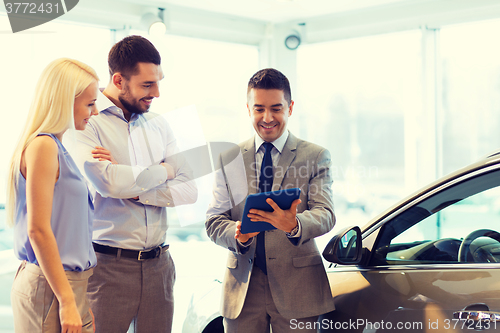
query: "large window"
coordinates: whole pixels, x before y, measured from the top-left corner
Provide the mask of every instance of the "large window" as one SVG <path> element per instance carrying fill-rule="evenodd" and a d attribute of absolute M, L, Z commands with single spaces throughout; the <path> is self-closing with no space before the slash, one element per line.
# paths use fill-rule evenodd
<path fill-rule="evenodd" d="M 2 143 L 2 153 L 3 157 L 0 161 L 0 203 L 5 203 L 5 183 L 9 160 L 21 131 L 24 126 L 37 81 L 43 69 L 52 61 L 58 58 L 65 57 L 76 59 L 88 64 L 96 70 L 101 80 L 100 85 L 108 81 L 107 58 L 110 42 L 110 31 L 105 29 L 67 24 L 53 21 L 23 32 L 14 34 L 10 33 L 1 33 L 1 42 L 0 63 L 2 74 L 2 80 L 0 80 L 0 95 L 3 101 L 2 110 L 2 120 L 0 124 L 0 139 Z M 0 31 L 11 31 L 8 17 L 0 14 Z M 0 229 L 3 225 L 3 221 L 0 221 Z"/>
<path fill-rule="evenodd" d="M 199 122 L 199 133 L 194 133 L 208 141 L 227 141 L 237 143 L 247 138 L 252 132 L 246 109 L 246 89 L 248 80 L 258 69 L 258 47 L 175 36 L 166 35 L 159 38 L 150 38 L 162 55 L 162 67 L 165 77 L 160 85 L 161 97 L 152 105 L 152 110 L 158 113 L 164 114 L 178 125 L 176 133 L 179 137 L 186 133 L 193 134 L 193 125 Z M 187 141 L 179 140 L 181 145 Z M 188 139 L 190 145 L 196 144 Z"/>
<path fill-rule="evenodd" d="M 443 173 L 448 173 L 484 156 L 492 151 L 500 148 L 500 136 L 497 128 L 500 123 L 500 44 L 494 41 L 500 31 L 500 20 L 490 21 L 446 27 L 441 28 L 441 50 L 443 78 L 442 114 L 443 152 Z"/>
<path fill-rule="evenodd" d="M 442 27 L 436 30 L 428 29 L 302 46 L 298 51 L 298 96 L 296 106 L 301 122 L 296 129 L 302 136 L 326 146 L 332 153 L 335 180 L 334 189 L 337 212 L 345 224 L 360 224 L 360 218 L 351 219 L 355 208 L 366 215 L 378 213 L 398 198 L 411 192 L 440 176 L 451 172 L 475 161 L 500 147 L 500 139 L 496 126 L 500 121 L 500 46 L 491 42 L 500 27 L 500 20 L 494 20 Z"/>
<path fill-rule="evenodd" d="M 328 148 L 332 155 L 336 210 L 340 223 L 351 224 L 364 223 L 357 215 L 354 221 L 348 217 L 357 210 L 372 216 L 401 196 L 405 189 L 405 127 L 405 118 L 421 108 L 420 86 L 421 82 L 420 31 L 392 34 L 309 45 L 300 48 L 298 52 L 298 92 L 295 115 L 301 121 L 290 122 L 290 127 L 301 136 Z"/>

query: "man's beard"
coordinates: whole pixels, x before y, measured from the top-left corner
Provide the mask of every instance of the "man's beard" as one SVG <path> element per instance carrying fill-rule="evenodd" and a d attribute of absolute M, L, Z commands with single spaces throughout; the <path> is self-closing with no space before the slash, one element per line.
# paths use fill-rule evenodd
<path fill-rule="evenodd" d="M 148 108 L 144 110 L 138 107 L 137 105 L 140 101 L 140 100 L 136 103 L 132 104 L 127 101 L 124 96 L 126 95 L 121 95 L 117 97 L 121 103 L 126 110 L 131 113 L 136 114 L 141 114 L 145 113 L 149 111 L 149 106 Z"/>
<path fill-rule="evenodd" d="M 144 110 L 140 108 L 140 100 L 134 101 L 133 97 L 131 96 L 130 91 L 129 85 L 127 81 L 124 82 L 124 87 L 123 94 L 119 95 L 118 98 L 119 100 L 127 111 L 133 114 L 141 114 L 145 113 L 149 111 L 149 106 Z M 125 98 L 129 98 L 128 100 Z M 132 101 L 132 103 L 130 102 L 128 101 Z"/>

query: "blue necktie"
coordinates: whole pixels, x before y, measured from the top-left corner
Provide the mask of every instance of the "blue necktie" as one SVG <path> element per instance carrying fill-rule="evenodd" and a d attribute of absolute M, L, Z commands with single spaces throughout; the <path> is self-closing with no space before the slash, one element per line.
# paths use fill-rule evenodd
<path fill-rule="evenodd" d="M 260 192 L 267 192 L 271 191 L 273 180 L 273 167 L 271 155 L 271 151 L 273 147 L 274 147 L 272 143 L 266 142 L 263 144 L 265 151 L 264 156 L 262 161 L 259 182 L 259 188 Z M 265 249 L 265 231 L 263 231 L 258 234 L 257 239 L 257 243 L 255 263 L 267 276 L 266 260 Z"/>

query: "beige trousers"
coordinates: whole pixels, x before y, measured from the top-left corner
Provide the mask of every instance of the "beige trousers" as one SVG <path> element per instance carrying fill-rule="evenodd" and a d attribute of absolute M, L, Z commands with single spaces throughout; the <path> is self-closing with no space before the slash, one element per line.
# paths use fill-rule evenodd
<path fill-rule="evenodd" d="M 42 271 L 39 266 L 23 261 L 18 270 L 12 287 L 11 300 L 14 317 L 14 327 L 16 333 L 26 333 L 30 332 L 37 333 L 55 332 L 60 333 L 61 329 L 59 315 L 59 306 L 58 301 L 44 276 Z M 82 318 L 82 333 L 93 333 L 93 320 L 86 294 L 88 279 L 92 274 L 93 268 L 83 272 L 66 271 L 67 278 L 73 290 L 79 311 Z"/>

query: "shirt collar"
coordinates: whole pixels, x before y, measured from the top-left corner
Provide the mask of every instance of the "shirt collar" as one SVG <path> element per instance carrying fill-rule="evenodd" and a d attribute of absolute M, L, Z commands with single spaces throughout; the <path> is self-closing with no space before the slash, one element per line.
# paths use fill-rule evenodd
<path fill-rule="evenodd" d="M 287 140 L 289 135 L 289 131 L 287 129 L 279 138 L 272 142 L 271 142 L 277 150 L 281 153 Z M 264 141 L 259 135 L 255 135 L 255 153 L 256 153 L 264 142 Z"/>
<path fill-rule="evenodd" d="M 96 102 L 97 109 L 101 112 L 106 111 L 117 116 L 126 120 L 124 116 L 123 111 L 118 107 L 105 95 L 101 92 L 99 92 Z"/>

